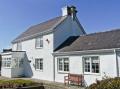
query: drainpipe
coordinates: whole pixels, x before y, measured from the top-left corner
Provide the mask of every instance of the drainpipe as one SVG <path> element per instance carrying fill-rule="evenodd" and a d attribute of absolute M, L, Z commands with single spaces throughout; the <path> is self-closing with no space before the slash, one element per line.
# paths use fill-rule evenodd
<path fill-rule="evenodd" d="M 119 64 L 118 61 L 119 63 L 116 50 L 114 50 L 116 57 L 116 73 L 118 78 L 119 76 Z"/>
<path fill-rule="evenodd" d="M 84 76 L 84 59 L 82 57 L 82 73 Z"/>
<path fill-rule="evenodd" d="M 55 56 L 53 54 L 53 80 L 55 83 Z"/>

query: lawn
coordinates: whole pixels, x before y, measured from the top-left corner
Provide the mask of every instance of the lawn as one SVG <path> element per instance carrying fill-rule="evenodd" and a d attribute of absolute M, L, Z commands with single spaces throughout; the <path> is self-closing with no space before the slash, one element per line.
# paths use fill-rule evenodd
<path fill-rule="evenodd" d="M 25 87 L 30 86 L 41 85 L 37 83 L 30 80 L 16 79 L 18 80 L 0 80 L 0 89 L 5 88 L 12 88 Z"/>

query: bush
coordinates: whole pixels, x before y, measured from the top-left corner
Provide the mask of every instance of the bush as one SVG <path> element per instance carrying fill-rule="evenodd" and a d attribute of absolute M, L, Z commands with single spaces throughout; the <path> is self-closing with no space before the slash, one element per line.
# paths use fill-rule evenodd
<path fill-rule="evenodd" d="M 87 89 L 120 89 L 120 77 L 115 77 L 117 78 L 110 78 L 99 81 L 98 81 L 95 83 L 90 85 Z"/>
<path fill-rule="evenodd" d="M 23 87 L 36 85 L 38 83 L 28 80 L 16 79 L 18 80 L 0 80 L 0 89 L 3 88 L 12 88 Z"/>

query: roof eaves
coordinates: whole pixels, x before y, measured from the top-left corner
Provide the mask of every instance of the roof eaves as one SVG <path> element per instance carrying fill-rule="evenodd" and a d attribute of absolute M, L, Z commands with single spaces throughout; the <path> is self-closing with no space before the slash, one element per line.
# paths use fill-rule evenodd
<path fill-rule="evenodd" d="M 12 43 L 14 43 L 27 40 L 30 39 L 31 39 L 40 35 L 43 35 L 48 34 L 53 32 L 55 28 L 63 22 L 67 17 L 68 16 L 63 16 L 66 18 L 64 18 L 59 21 L 57 22 L 59 23 L 57 23 L 51 28 L 47 30 L 33 35 L 29 36 L 19 39 L 16 40 L 16 39 L 11 42 Z"/>
<path fill-rule="evenodd" d="M 115 51 L 113 50 L 118 50 L 119 49 L 120 51 L 120 48 L 114 48 L 110 49 L 103 49 L 93 50 L 89 50 L 77 51 L 63 52 L 61 52 L 57 51 L 52 54 L 56 56 L 69 55 L 78 55 L 91 54 L 95 54 L 100 53 L 98 54 L 103 53 L 101 54 L 106 53 L 114 53 Z"/>
<path fill-rule="evenodd" d="M 38 36 L 39 36 L 51 33 L 53 32 L 53 29 L 49 29 L 49 30 L 38 33 L 34 34 L 33 35 L 21 38 L 21 39 L 14 40 L 10 43 L 15 43 L 27 40 L 34 38 Z"/>

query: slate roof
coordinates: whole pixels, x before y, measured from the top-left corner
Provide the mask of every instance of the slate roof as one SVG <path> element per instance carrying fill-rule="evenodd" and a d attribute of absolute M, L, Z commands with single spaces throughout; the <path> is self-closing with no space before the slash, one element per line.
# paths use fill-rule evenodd
<path fill-rule="evenodd" d="M 57 17 L 53 19 L 47 21 L 33 26 L 31 27 L 26 31 L 22 33 L 22 34 L 12 41 L 12 43 L 19 42 L 17 41 L 23 40 L 37 34 L 43 32 L 47 31 L 52 30 L 63 21 L 68 17 L 66 16 L 59 16 L 61 17 Z"/>
<path fill-rule="evenodd" d="M 104 32 L 95 33 L 89 34 L 82 36 L 76 37 L 74 36 L 70 37 L 62 44 L 56 49 L 53 51 L 63 52 L 78 51 L 93 50 L 104 49 L 119 48 L 120 48 L 120 29 L 117 29 L 115 30 Z"/>

